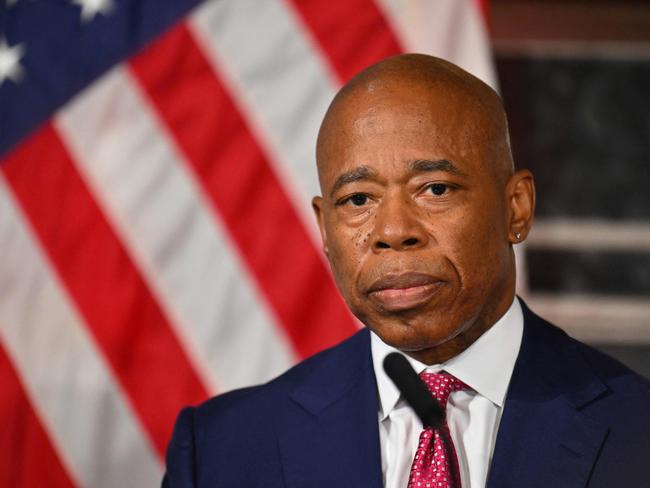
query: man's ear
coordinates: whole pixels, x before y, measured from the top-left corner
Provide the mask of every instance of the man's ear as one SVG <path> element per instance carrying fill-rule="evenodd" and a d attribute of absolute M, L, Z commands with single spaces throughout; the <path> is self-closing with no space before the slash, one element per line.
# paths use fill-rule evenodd
<path fill-rule="evenodd" d="M 321 196 L 315 196 L 312 200 L 312 207 L 314 211 L 316 217 L 320 232 L 322 241 L 322 249 L 326 256 L 328 255 L 327 235 L 325 228 L 324 221 L 323 200 Z"/>
<path fill-rule="evenodd" d="M 535 192 L 534 179 L 532 174 L 529 170 L 523 169 L 515 172 L 510 178 L 506 186 L 506 193 L 508 200 L 508 224 L 507 228 L 509 241 L 514 244 L 521 242 L 526 239 L 533 223 L 535 207 Z"/>

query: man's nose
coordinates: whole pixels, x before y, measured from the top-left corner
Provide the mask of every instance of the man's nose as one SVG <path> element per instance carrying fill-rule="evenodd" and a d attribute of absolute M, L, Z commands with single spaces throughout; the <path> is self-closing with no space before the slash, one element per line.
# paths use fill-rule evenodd
<path fill-rule="evenodd" d="M 428 238 L 421 221 L 421 217 L 415 203 L 406 196 L 402 195 L 385 196 L 379 205 L 374 223 L 371 243 L 374 250 L 379 251 L 386 249 L 403 250 L 420 247 L 426 244 Z"/>

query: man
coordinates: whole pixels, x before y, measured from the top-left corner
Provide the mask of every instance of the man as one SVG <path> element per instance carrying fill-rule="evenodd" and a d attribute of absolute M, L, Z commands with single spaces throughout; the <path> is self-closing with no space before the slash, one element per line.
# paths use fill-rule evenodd
<path fill-rule="evenodd" d="M 228 393 L 181 413 L 169 448 L 164 486 L 301 487 L 534 486 L 573 487 L 650 486 L 650 384 L 615 361 L 579 343 L 536 316 L 515 298 L 515 263 L 512 245 L 525 239 L 532 224 L 535 198 L 532 174 L 525 170 L 514 171 L 502 103 L 493 90 L 451 63 L 423 55 L 403 55 L 384 60 L 361 73 L 340 91 L 327 112 L 318 137 L 317 160 L 322 196 L 312 200 L 325 250 L 338 286 L 350 309 L 368 327 L 338 346 L 310 358 L 266 385 Z M 440 430 L 424 429 L 380 367 L 385 354 L 395 349 L 405 353 L 441 403 L 446 416 Z M 447 385 L 442 401 L 437 394 Z"/>

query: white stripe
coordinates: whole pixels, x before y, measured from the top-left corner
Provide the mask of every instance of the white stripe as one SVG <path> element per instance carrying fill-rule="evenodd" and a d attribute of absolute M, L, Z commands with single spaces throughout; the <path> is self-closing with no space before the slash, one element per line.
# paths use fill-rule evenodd
<path fill-rule="evenodd" d="M 490 44 L 484 20 L 475 0 L 377 0 L 377 3 L 384 11 L 406 51 L 419 52 L 443 58 L 456 64 L 473 74 L 494 88 L 497 89 L 497 79 L 491 57 Z"/>
<path fill-rule="evenodd" d="M 170 320 L 196 368 L 207 384 L 222 391 L 263 381 L 285 370 L 294 361 L 294 354 L 279 325 L 275 322 L 262 297 L 251 281 L 237 252 L 193 173 L 183 161 L 181 155 L 139 91 L 139 85 L 124 70 L 115 69 L 65 108 L 57 118 L 56 123 L 79 168 L 115 230 L 131 254 L 149 287 Z"/>
<path fill-rule="evenodd" d="M 567 294 L 559 296 L 547 294 L 534 294 L 526 299 L 531 308 L 547 319 L 560 326 L 573 336 L 585 342 L 608 344 L 650 344 L 650 299 L 646 298 L 619 297 L 595 295 L 571 295 Z"/>
<path fill-rule="evenodd" d="M 642 221 L 636 222 L 623 222 L 587 219 L 541 219 L 535 222 L 527 242 L 530 248 L 592 251 L 596 250 L 609 251 L 629 251 L 650 252 L 650 224 Z"/>
<path fill-rule="evenodd" d="M 67 471 L 82 486 L 105 487 L 126 486 L 154 486 L 160 482 L 162 469 L 151 445 L 127 404 L 124 394 L 109 372 L 109 368 L 87 332 L 85 325 L 41 251 L 10 194 L 4 178 L 0 177 L 0 304 L 0 337 L 17 369 L 32 404 Z M 28 469 L 39 469 L 37 465 Z"/>
<path fill-rule="evenodd" d="M 321 59 L 319 53 L 292 10 L 283 0 L 239 0 L 232 1 L 207 2 L 192 15 L 190 22 L 194 33 L 213 66 L 221 75 L 270 160 L 275 165 L 276 171 L 318 248 L 320 244 L 315 220 L 311 210 L 311 197 L 320 193 L 315 163 L 315 149 L 317 133 L 326 110 L 335 93 L 337 81 Z"/>

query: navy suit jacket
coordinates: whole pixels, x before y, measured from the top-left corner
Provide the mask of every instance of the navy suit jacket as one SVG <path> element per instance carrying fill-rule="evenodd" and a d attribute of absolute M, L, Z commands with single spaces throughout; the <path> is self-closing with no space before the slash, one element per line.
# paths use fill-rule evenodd
<path fill-rule="evenodd" d="M 171 488 L 214 487 L 314 488 L 319 487 L 382 487 L 382 480 L 377 408 L 377 390 L 371 357 L 369 331 L 363 330 L 339 345 L 309 358 L 268 384 L 235 391 L 216 397 L 198 407 L 184 409 L 179 416 L 167 454 L 167 472 L 162 486 Z M 524 329 L 522 343 L 507 395 L 497 438 L 487 486 L 491 488 L 522 487 L 583 488 L 610 487 L 650 487 L 650 383 L 614 360 L 576 341 L 524 308 Z"/>

